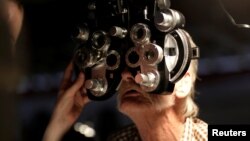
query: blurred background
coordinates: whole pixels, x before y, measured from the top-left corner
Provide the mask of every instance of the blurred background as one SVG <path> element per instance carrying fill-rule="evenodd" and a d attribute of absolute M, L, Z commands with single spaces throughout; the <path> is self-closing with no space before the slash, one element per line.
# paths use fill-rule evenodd
<path fill-rule="evenodd" d="M 0 121 L 3 114 L 10 113 L 4 119 L 12 126 L 5 126 L 15 128 L 16 136 L 16 141 L 37 141 L 41 139 L 50 117 L 56 100 L 58 88 L 61 80 L 64 69 L 71 59 L 74 49 L 71 38 L 71 31 L 75 27 L 81 16 L 81 10 L 85 0 L 77 0 L 73 1 L 65 0 L 20 0 L 24 10 L 24 16 L 22 29 L 17 42 L 18 66 L 22 71 L 15 84 L 15 94 L 11 102 L 1 106 L 3 113 L 0 113 Z M 245 28 L 241 28 L 234 26 L 217 0 L 171 0 L 171 8 L 180 11 L 186 18 L 186 29 L 200 48 L 201 54 L 199 65 L 199 79 L 197 82 L 197 93 L 196 100 L 200 108 L 200 113 L 199 117 L 210 124 L 250 124 L 250 101 L 250 29 Z M 112 98 L 101 102 L 93 102 L 87 106 L 79 120 L 65 136 L 63 140 L 67 141 L 72 140 L 93 140 L 104 141 L 109 134 L 126 125 L 132 123 L 129 119 L 120 114 L 116 109 L 116 98 L 114 95 Z M 237 23 L 250 24 L 250 1 L 246 0 L 222 0 L 225 7 L 234 18 Z M 3 128 L 0 133 L 0 137 L 6 133 Z"/>

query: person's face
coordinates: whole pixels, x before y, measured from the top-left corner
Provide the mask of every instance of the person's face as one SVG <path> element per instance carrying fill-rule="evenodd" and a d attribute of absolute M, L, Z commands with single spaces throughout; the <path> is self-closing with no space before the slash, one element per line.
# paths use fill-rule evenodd
<path fill-rule="evenodd" d="M 143 90 L 138 83 L 137 85 L 134 79 L 134 78 L 130 72 L 126 70 L 125 69 L 122 73 L 122 78 L 120 87 L 118 91 L 118 109 L 123 113 L 127 114 L 130 112 L 150 112 L 159 111 L 163 109 L 167 108 L 173 105 L 174 103 L 174 98 L 173 94 L 163 94 L 165 95 L 159 94 L 149 94 L 143 91 Z"/>

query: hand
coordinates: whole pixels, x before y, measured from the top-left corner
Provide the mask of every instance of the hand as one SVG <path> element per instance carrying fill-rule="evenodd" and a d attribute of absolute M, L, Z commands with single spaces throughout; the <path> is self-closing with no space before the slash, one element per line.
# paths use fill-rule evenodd
<path fill-rule="evenodd" d="M 55 108 L 50 122 L 46 130 L 43 141 L 54 141 L 59 140 L 72 125 L 77 119 L 80 115 L 83 108 L 90 100 L 88 98 L 86 94 L 86 90 L 83 86 L 85 80 L 85 76 L 82 72 L 78 75 L 77 79 L 73 82 L 71 81 L 72 77 L 73 69 L 73 63 L 71 62 L 66 69 L 65 72 L 61 86 L 59 91 L 59 95 L 57 103 Z"/>

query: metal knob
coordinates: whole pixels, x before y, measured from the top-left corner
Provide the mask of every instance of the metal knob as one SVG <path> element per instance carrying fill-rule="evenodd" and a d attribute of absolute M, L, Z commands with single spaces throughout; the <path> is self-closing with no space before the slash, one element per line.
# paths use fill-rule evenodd
<path fill-rule="evenodd" d="M 140 73 L 135 76 L 135 82 L 141 85 L 149 87 L 153 87 L 155 84 L 156 79 L 156 75 L 153 73 L 150 72 L 146 74 Z"/>
<path fill-rule="evenodd" d="M 125 38 L 125 37 L 127 34 L 127 30 L 123 28 L 117 26 L 113 26 L 113 28 L 112 26 L 109 32 L 111 34 L 109 35 L 120 38 Z"/>
<path fill-rule="evenodd" d="M 176 28 L 183 27 L 184 27 L 185 23 L 185 17 L 178 11 L 170 9 L 169 9 L 162 12 L 156 12 L 154 19 L 155 25 L 157 28 L 159 30 L 163 32 L 168 32 Z"/>
<path fill-rule="evenodd" d="M 166 14 L 161 12 L 157 12 L 155 16 L 155 21 L 154 19 L 155 24 L 160 25 L 165 27 L 169 27 L 172 26 L 173 18 L 173 16 L 169 14 Z"/>
<path fill-rule="evenodd" d="M 91 80 L 86 80 L 85 84 L 85 88 L 96 92 L 100 92 L 103 91 L 103 86 L 100 80 L 94 79 L 89 79 Z"/>
<path fill-rule="evenodd" d="M 84 42 L 88 40 L 89 36 L 89 32 L 87 28 L 88 27 L 78 27 L 76 28 L 75 28 L 72 34 L 73 34 L 73 38 L 74 37 L 78 40 Z"/>
<path fill-rule="evenodd" d="M 168 9 L 169 8 L 171 4 L 170 0 L 157 0 L 158 6 L 161 10 Z"/>

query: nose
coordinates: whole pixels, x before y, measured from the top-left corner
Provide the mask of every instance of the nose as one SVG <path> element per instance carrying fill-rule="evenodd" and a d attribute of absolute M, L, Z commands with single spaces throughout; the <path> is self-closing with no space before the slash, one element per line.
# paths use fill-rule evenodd
<path fill-rule="evenodd" d="M 131 72 L 129 72 L 126 68 L 121 74 L 122 80 L 125 81 L 134 81 L 134 77 Z"/>

